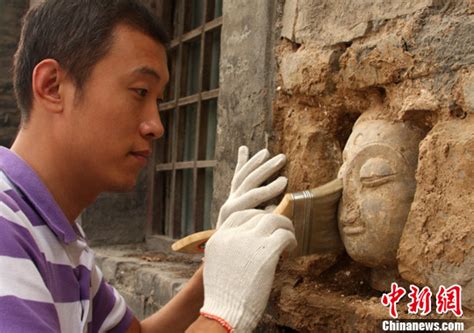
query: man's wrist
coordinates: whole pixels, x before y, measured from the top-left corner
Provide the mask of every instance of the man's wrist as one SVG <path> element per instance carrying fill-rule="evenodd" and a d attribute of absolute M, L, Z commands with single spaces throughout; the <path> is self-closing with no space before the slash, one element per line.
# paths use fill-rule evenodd
<path fill-rule="evenodd" d="M 216 319 L 212 319 L 208 317 L 201 314 L 195 322 L 187 329 L 185 333 L 200 333 L 204 332 L 209 333 L 223 333 L 232 332 L 232 330 L 227 329 L 224 325 L 217 320 Z"/>

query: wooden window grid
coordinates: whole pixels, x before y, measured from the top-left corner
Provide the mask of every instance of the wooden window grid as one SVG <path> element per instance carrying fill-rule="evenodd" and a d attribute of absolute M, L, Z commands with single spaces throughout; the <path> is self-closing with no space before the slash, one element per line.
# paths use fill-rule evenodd
<path fill-rule="evenodd" d="M 161 234 L 174 238 L 179 238 L 191 233 L 210 227 L 210 202 L 212 198 L 212 173 L 216 163 L 214 156 L 217 111 L 219 58 L 220 50 L 220 32 L 222 24 L 222 0 L 170 0 L 162 2 L 161 17 L 173 36 L 169 52 L 170 81 L 165 96 L 165 102 L 160 104 L 159 108 L 165 130 L 165 136 L 154 143 L 152 166 L 149 172 L 150 183 L 147 234 Z"/>

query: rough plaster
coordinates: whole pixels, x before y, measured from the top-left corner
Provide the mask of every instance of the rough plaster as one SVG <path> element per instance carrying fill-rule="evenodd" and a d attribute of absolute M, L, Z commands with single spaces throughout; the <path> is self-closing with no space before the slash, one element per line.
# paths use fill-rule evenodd
<path fill-rule="evenodd" d="M 1 1 L 0 4 L 0 93 L 0 145 L 9 147 L 10 146 L 17 131 L 17 128 L 20 122 L 20 115 L 16 105 L 15 97 L 13 91 L 13 81 L 11 68 L 13 63 L 13 54 L 15 52 L 21 29 L 20 22 L 21 17 L 28 8 L 28 1 Z"/>
<path fill-rule="evenodd" d="M 281 41 L 276 45 L 277 66 L 273 115 L 274 136 L 270 144 L 273 149 L 287 154 L 289 161 L 285 172 L 289 179 L 288 191 L 311 188 L 332 179 L 341 165 L 341 154 L 357 116 L 380 105 L 379 119 L 396 122 L 408 122 L 426 133 L 420 147 L 415 185 L 416 191 L 399 248 L 398 261 L 400 272 L 407 282 L 430 286 L 434 290 L 441 284 L 460 283 L 464 288 L 465 317 L 472 317 L 473 236 L 473 198 L 472 153 L 474 146 L 472 125 L 474 46 L 472 37 L 474 5 L 473 1 L 316 1 L 292 0 L 286 2 L 279 23 L 282 27 Z M 325 258 L 310 256 L 284 262 L 277 274 L 270 317 L 275 323 L 304 332 L 324 331 L 334 329 L 342 332 L 380 330 L 376 319 L 387 318 L 389 312 L 379 303 L 381 294 L 368 287 L 369 280 L 368 271 L 347 257 Z M 310 267 L 325 267 L 322 271 Z M 311 141 L 314 136 L 324 139 Z"/>

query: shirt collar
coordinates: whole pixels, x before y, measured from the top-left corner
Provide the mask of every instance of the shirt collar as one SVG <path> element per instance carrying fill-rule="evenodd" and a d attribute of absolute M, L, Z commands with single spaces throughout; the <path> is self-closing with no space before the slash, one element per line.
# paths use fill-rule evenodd
<path fill-rule="evenodd" d="M 4 147 L 0 147 L 0 167 L 15 186 L 21 191 L 23 195 L 27 197 L 36 210 L 41 216 L 49 227 L 61 241 L 67 244 L 77 240 L 78 236 L 73 227 L 67 219 L 64 213 L 54 199 L 52 195 L 34 170 L 19 156 L 10 150 Z"/>

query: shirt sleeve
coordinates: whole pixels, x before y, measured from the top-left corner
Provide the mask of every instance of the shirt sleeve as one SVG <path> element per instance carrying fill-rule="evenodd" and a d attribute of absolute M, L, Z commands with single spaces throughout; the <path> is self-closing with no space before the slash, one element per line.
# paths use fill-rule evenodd
<path fill-rule="evenodd" d="M 92 313 L 92 320 L 89 328 L 89 332 L 110 332 L 114 333 L 125 332 L 131 324 L 133 317 L 133 315 L 130 309 L 126 304 L 124 298 L 119 294 L 117 290 L 105 281 L 99 268 L 96 266 L 93 273 L 99 282 L 95 292 L 93 290 Z"/>

